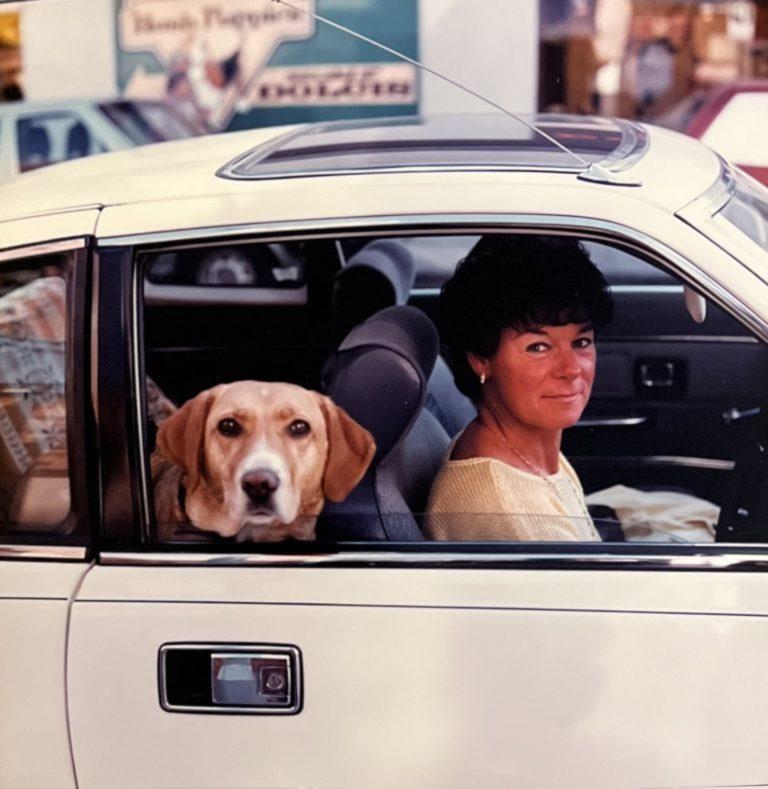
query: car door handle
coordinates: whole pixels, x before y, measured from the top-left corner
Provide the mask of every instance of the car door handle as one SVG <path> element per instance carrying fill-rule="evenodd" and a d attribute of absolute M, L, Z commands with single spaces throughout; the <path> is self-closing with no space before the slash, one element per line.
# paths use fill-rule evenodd
<path fill-rule="evenodd" d="M 647 422 L 648 416 L 634 416 L 620 417 L 589 417 L 583 418 L 576 423 L 575 427 L 589 428 L 596 427 L 632 427 L 641 425 Z"/>
<path fill-rule="evenodd" d="M 170 712 L 185 712 L 267 714 L 297 714 L 302 706 L 302 678 L 300 650 L 296 646 L 268 644 L 218 644 L 175 643 L 161 645 L 158 656 L 160 706 Z"/>

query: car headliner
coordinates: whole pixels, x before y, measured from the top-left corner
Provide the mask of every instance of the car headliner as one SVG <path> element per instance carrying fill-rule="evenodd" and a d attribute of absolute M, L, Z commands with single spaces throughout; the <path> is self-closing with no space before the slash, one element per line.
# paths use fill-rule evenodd
<path fill-rule="evenodd" d="M 560 192 L 589 196 L 607 204 L 619 197 L 642 201 L 671 213 L 701 195 L 719 176 L 719 161 L 705 145 L 683 135 L 649 126 L 650 145 L 645 155 L 621 176 L 642 184 L 636 187 L 579 181 L 575 173 L 525 171 L 505 172 L 488 171 L 441 172 L 439 168 L 423 173 L 384 173 L 303 177 L 253 181 L 236 181 L 218 177 L 215 172 L 234 157 L 296 127 L 276 127 L 200 137 L 148 146 L 71 161 L 22 175 L 0 187 L 0 220 L 55 214 L 80 208 L 135 207 L 124 232 L 142 232 L 141 216 L 147 217 L 145 232 L 241 223 L 242 203 L 249 205 L 250 222 L 405 213 L 524 210 L 525 194 L 546 189 L 552 201 L 552 212 L 558 212 L 557 199 Z M 112 226 L 109 234 L 121 234 L 120 224 Z M 594 202 L 585 215 L 595 215 Z M 230 217 L 227 207 L 236 208 Z M 403 193 L 410 196 L 403 204 Z"/>

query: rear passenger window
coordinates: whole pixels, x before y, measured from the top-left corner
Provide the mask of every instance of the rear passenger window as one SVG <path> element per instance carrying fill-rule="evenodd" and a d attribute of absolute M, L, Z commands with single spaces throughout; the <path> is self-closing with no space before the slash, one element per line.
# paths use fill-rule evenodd
<path fill-rule="evenodd" d="M 574 251 L 559 236 L 458 234 L 437 236 L 352 236 L 216 243 L 161 248 L 142 253 L 145 408 L 150 461 L 147 476 L 155 539 L 163 542 L 232 540 L 232 544 L 314 540 L 339 542 L 448 540 L 466 542 L 572 541 L 705 543 L 743 540 L 768 541 L 760 516 L 768 507 L 747 474 L 764 431 L 760 384 L 768 378 L 767 351 L 731 316 L 697 294 L 651 258 L 603 241 L 583 240 L 580 247 L 603 280 L 614 311 L 606 324 L 576 310 L 568 321 L 582 332 L 565 344 L 588 355 L 593 327 L 596 364 L 585 406 L 580 402 L 586 378 L 567 364 L 543 383 L 532 376 L 514 397 L 540 396 L 550 410 L 566 412 L 557 471 L 541 474 L 534 454 L 517 447 L 478 477 L 480 488 L 498 487 L 498 497 L 467 505 L 462 486 L 473 481 L 475 456 L 453 457 L 457 440 L 483 409 L 479 372 L 457 362 L 453 328 L 440 305 L 441 290 L 463 260 L 489 239 L 508 252 L 501 264 L 518 265 L 515 249 L 535 266 L 540 243 Z M 502 288 L 495 279 L 479 296 L 480 314 L 513 297 L 526 280 L 524 268 Z M 548 509 L 523 514 L 516 487 L 535 492 Z M 523 351 L 532 359 L 545 359 L 553 338 L 533 337 Z M 439 477 L 450 457 L 463 472 L 452 482 Z M 491 367 L 486 392 L 496 387 L 500 368 Z M 520 412 L 537 430 L 541 425 L 523 408 Z M 543 280 L 545 292 L 556 287 L 555 278 Z M 458 303 L 472 295 L 462 289 Z"/>
<path fill-rule="evenodd" d="M 68 112 L 57 112 L 20 118 L 17 122 L 18 158 L 20 171 L 24 172 L 62 161 L 88 156 L 104 150 L 101 145 L 78 115 Z"/>
<path fill-rule="evenodd" d="M 31 259 L 25 264 L 9 263 L 0 265 L 0 535 L 17 533 L 27 536 L 38 534 L 69 534 L 74 530 L 70 517 L 70 485 L 67 455 L 67 409 L 66 374 L 69 351 L 67 344 L 67 289 L 72 258 L 67 254 Z"/>

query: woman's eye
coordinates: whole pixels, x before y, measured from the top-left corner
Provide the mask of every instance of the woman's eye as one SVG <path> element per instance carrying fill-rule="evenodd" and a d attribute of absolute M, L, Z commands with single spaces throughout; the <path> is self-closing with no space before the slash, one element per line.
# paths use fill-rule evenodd
<path fill-rule="evenodd" d="M 532 353 L 542 353 L 546 351 L 549 346 L 545 343 L 535 343 L 527 346 L 526 351 Z"/>
<path fill-rule="evenodd" d="M 225 437 L 236 437 L 242 433 L 242 426 L 235 420 L 231 418 L 225 418 L 220 421 L 217 426 L 218 431 Z"/>
<path fill-rule="evenodd" d="M 573 347 L 578 348 L 586 348 L 592 346 L 594 342 L 593 338 L 589 337 L 582 337 L 576 339 L 573 344 Z"/>
<path fill-rule="evenodd" d="M 304 420 L 294 420 L 287 428 L 292 437 L 299 437 L 307 435 L 310 431 L 310 425 Z"/>

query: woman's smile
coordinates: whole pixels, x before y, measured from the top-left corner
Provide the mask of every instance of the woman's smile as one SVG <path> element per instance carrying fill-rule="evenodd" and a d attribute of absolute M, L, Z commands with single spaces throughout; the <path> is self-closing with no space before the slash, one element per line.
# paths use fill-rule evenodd
<path fill-rule="evenodd" d="M 561 326 L 542 326 L 520 331 L 510 328 L 502 331 L 498 349 L 493 356 L 485 360 L 486 385 L 485 394 L 512 419 L 520 424 L 534 429 L 561 430 L 577 422 L 589 399 L 595 372 L 596 357 L 592 325 L 575 323 Z"/>

